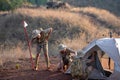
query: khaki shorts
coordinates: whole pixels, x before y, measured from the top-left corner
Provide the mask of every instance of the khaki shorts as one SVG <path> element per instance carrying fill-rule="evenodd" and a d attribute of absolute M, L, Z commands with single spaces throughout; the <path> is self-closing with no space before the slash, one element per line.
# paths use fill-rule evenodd
<path fill-rule="evenodd" d="M 41 52 L 41 50 L 42 48 L 44 53 L 48 53 L 48 43 L 40 43 L 38 44 L 37 45 L 37 51 L 36 49 L 37 53 L 37 54 Z"/>

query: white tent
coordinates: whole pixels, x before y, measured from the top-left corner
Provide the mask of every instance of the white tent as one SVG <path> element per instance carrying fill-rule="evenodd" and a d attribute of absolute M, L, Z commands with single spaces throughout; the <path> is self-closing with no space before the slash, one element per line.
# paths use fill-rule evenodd
<path fill-rule="evenodd" d="M 89 56 L 91 52 L 99 50 L 101 50 L 107 54 L 114 62 L 114 72 L 113 73 L 117 72 L 116 71 L 120 73 L 120 38 L 103 38 L 101 39 L 95 40 L 90 43 L 87 47 L 83 49 L 84 57 L 88 57 Z M 112 76 L 119 77 L 119 80 L 120 80 L 120 76 L 110 75 Z"/>
<path fill-rule="evenodd" d="M 89 57 L 92 53 L 92 52 L 100 50 L 107 54 L 114 62 L 114 70 L 112 74 L 110 75 L 111 76 L 106 79 L 110 80 L 114 79 L 115 80 L 120 80 L 120 75 L 119 77 L 120 71 L 120 38 L 103 38 L 101 39 L 96 40 L 92 41 L 89 45 L 88 43 L 88 47 L 87 45 L 83 50 L 84 58 L 85 58 Z M 94 74 L 92 75 L 97 75 L 99 72 L 99 70 L 93 73 Z M 101 67 L 100 63 L 101 64 L 98 60 L 97 64 L 98 62 L 98 67 L 100 68 Z M 66 72 L 66 73 L 70 73 L 70 67 Z M 98 79 L 100 79 L 100 77 L 98 78 L 98 75 L 96 78 Z M 94 80 L 95 78 L 94 76 L 93 76 Z M 89 78 L 91 78 L 90 76 Z M 102 71 L 102 68 L 101 69 Z"/>
<path fill-rule="evenodd" d="M 115 70 L 119 71 L 120 73 L 120 38 L 101 38 L 103 39 L 96 40 L 90 43 L 87 47 L 82 50 L 85 52 L 83 52 L 85 55 L 86 56 L 92 51 L 99 49 L 100 49 L 106 53 L 111 59 L 113 59 L 114 62 L 116 66 L 115 65 Z"/>

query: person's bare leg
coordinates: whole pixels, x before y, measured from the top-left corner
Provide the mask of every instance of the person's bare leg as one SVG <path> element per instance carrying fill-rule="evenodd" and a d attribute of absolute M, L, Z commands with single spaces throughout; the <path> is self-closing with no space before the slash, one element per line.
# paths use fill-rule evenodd
<path fill-rule="evenodd" d="M 50 67 L 50 65 L 48 53 L 44 53 L 46 62 L 47 68 L 48 70 Z"/>
<path fill-rule="evenodd" d="M 46 62 L 47 68 L 48 69 L 50 69 L 50 64 L 48 52 L 48 44 L 44 45 L 43 49 Z"/>
<path fill-rule="evenodd" d="M 35 70 L 38 70 L 38 66 L 39 58 L 39 54 L 40 53 L 36 54 L 35 63 Z"/>

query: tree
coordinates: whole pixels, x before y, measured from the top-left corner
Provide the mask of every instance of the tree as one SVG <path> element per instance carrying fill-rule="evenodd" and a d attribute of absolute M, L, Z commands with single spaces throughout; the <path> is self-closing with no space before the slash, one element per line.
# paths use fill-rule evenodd
<path fill-rule="evenodd" d="M 0 0 L 0 10 L 4 10 L 2 11 L 9 10 L 13 10 L 21 6 L 25 0 Z"/>
<path fill-rule="evenodd" d="M 6 11 L 4 10 L 10 10 L 10 8 L 9 1 L 7 0 L 0 0 L 0 10 Z"/>
<path fill-rule="evenodd" d="M 27 1 L 32 3 L 33 4 L 37 5 L 38 6 L 46 4 L 46 2 L 49 0 L 27 0 Z"/>

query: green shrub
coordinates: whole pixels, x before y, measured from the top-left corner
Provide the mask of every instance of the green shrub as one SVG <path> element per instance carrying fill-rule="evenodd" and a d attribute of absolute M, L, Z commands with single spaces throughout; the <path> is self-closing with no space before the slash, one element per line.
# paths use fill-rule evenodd
<path fill-rule="evenodd" d="M 33 4 L 36 4 L 38 6 L 46 4 L 47 0 L 26 0 L 29 2 Z"/>
<path fill-rule="evenodd" d="M 0 10 L 5 11 L 9 10 L 13 10 L 21 6 L 25 0 L 0 0 Z"/>

